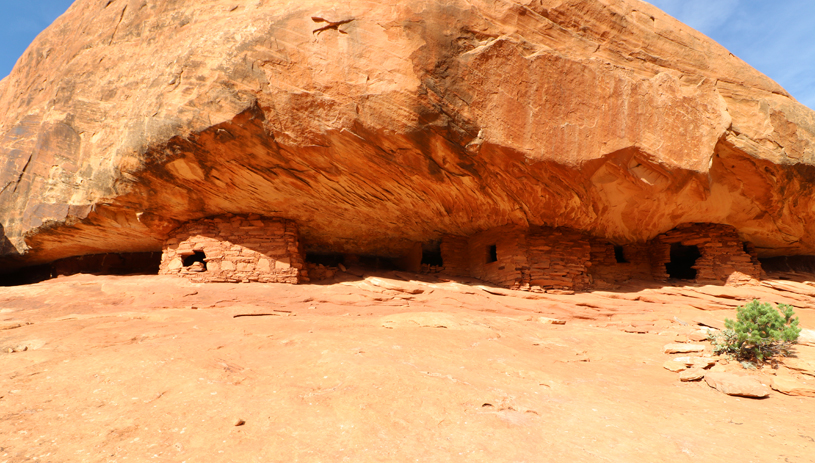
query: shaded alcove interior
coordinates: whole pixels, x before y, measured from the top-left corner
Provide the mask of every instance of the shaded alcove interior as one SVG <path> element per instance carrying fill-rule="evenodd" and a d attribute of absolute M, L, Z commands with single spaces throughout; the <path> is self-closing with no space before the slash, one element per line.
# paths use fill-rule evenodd
<path fill-rule="evenodd" d="M 672 243 L 670 246 L 670 262 L 665 264 L 666 271 L 670 278 L 682 280 L 694 280 L 697 276 L 697 270 L 693 268 L 697 260 L 701 255 L 699 248 L 695 245 L 684 245 L 680 243 Z"/>
<path fill-rule="evenodd" d="M 811 255 L 797 255 L 793 256 L 782 256 L 759 258 L 763 270 L 768 273 L 779 272 L 788 272 L 815 273 L 815 256 Z"/>
<path fill-rule="evenodd" d="M 14 286 L 32 284 L 60 276 L 67 276 L 81 273 L 99 275 L 154 275 L 158 273 L 161 260 L 161 252 L 140 252 L 138 253 L 109 253 L 78 256 L 62 259 L 46 264 L 22 268 L 10 273 L 0 274 L 0 286 Z"/>
<path fill-rule="evenodd" d="M 204 252 L 200 251 L 196 251 L 192 254 L 184 257 L 183 262 L 183 267 L 192 267 L 196 263 L 201 263 L 205 271 L 207 267 L 206 264 L 206 256 Z"/>

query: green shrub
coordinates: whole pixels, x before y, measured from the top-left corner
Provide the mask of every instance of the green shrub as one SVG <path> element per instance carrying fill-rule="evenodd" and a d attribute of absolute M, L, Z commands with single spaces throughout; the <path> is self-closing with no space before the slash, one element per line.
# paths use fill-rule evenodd
<path fill-rule="evenodd" d="M 755 299 L 751 302 L 737 308 L 737 321 L 725 319 L 726 330 L 712 338 L 715 353 L 720 354 L 724 353 L 731 354 L 740 359 L 763 361 L 777 354 L 787 355 L 790 344 L 796 342 L 801 331 L 798 318 L 794 318 L 794 310 L 792 306 L 784 304 L 778 304 L 777 309 L 766 303 L 762 303 Z"/>

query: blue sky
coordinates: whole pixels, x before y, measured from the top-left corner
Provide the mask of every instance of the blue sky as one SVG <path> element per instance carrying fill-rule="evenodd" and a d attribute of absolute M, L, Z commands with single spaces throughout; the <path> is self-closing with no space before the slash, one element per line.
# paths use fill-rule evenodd
<path fill-rule="evenodd" d="M 800 102 L 815 110 L 815 0 L 647 0 L 648 2 L 688 25 L 712 38 L 743 60 L 780 84 Z"/>
<path fill-rule="evenodd" d="M 717 41 L 737 56 L 775 80 L 801 102 L 815 109 L 815 0 L 647 0 L 652 4 Z M 72 0 L 0 0 L 0 77 L 6 76 L 33 38 L 71 5 Z"/>

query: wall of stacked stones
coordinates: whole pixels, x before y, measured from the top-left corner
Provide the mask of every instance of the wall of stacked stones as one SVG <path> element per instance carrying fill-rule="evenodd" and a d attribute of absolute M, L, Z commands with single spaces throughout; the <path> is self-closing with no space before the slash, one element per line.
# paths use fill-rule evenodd
<path fill-rule="evenodd" d="M 229 215 L 189 222 L 173 232 L 164 245 L 159 274 L 183 276 L 197 282 L 243 282 L 288 283 L 295 284 L 308 281 L 297 225 L 289 220 L 256 216 L 233 216 Z M 184 259 L 197 253 L 202 252 L 205 256 L 205 265 L 184 265 Z"/>
<path fill-rule="evenodd" d="M 610 288 L 629 280 L 634 279 L 651 280 L 651 262 L 649 250 L 647 244 L 634 244 L 622 246 L 623 257 L 626 262 L 618 262 L 613 243 L 592 237 L 590 254 L 591 264 L 588 270 L 592 280 L 592 286 L 598 289 Z"/>
<path fill-rule="evenodd" d="M 524 273 L 528 268 L 528 262 L 526 242 L 526 231 L 509 226 L 495 228 L 480 232 L 470 237 L 468 241 L 468 248 L 470 276 L 508 288 L 521 289 L 525 284 L 523 277 Z M 490 248 L 495 245 L 495 261 L 490 260 Z"/>
<path fill-rule="evenodd" d="M 718 224 L 686 224 L 656 237 L 650 243 L 652 262 L 652 277 L 658 280 L 667 280 L 669 276 L 664 265 L 670 261 L 670 250 L 672 242 L 688 246 L 697 246 L 701 255 L 692 267 L 697 271 L 696 282 L 741 283 L 751 279 L 759 279 L 761 275 L 761 267 L 753 247 L 744 245 L 734 227 Z"/>
<path fill-rule="evenodd" d="M 737 232 L 733 227 L 717 224 L 687 224 L 665 233 L 646 243 L 626 245 L 622 247 L 622 262 L 618 261 L 618 257 L 613 244 L 577 231 L 558 228 L 540 227 L 527 230 L 508 226 L 483 231 L 470 237 L 446 236 L 440 245 L 446 274 L 454 276 L 469 276 L 510 288 L 529 290 L 582 290 L 590 288 L 611 288 L 630 279 L 665 280 L 669 278 L 665 264 L 671 261 L 670 249 L 672 243 L 697 246 L 701 255 L 692 267 L 697 271 L 695 281 L 735 284 L 745 283 L 761 277 L 761 267 L 753 246 L 741 242 Z M 492 262 L 489 255 L 491 246 L 495 246 L 496 261 Z"/>
<path fill-rule="evenodd" d="M 528 275 L 526 281 L 530 289 L 582 290 L 590 288 L 591 283 L 588 270 L 591 265 L 591 247 L 589 237 L 572 229 L 543 227 L 530 230 L 526 241 L 528 261 Z"/>
<path fill-rule="evenodd" d="M 440 244 L 440 252 L 443 263 L 443 273 L 451 276 L 470 277 L 469 241 L 467 237 L 452 235 L 444 235 Z"/>

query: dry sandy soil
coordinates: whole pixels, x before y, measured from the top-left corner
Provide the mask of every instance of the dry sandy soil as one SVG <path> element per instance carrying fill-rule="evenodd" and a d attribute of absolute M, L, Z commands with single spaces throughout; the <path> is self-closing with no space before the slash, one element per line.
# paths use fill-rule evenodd
<path fill-rule="evenodd" d="M 525 462 L 672 462 L 693 461 L 752 462 L 815 462 L 815 398 L 789 396 L 773 391 L 766 400 L 727 396 L 702 382 L 682 382 L 662 364 L 676 356 L 663 354 L 663 346 L 734 316 L 734 307 L 753 298 L 794 304 L 805 328 L 815 328 L 815 289 L 804 275 L 765 280 L 761 286 L 748 287 L 635 285 L 617 291 L 558 296 L 512 292 L 465 281 L 453 282 L 395 272 L 357 277 L 346 274 L 326 285 L 194 284 L 175 277 L 74 275 L 27 286 L 0 289 L 0 462 L 122 462 L 126 461 L 245 462 L 405 462 L 410 461 Z M 719 362 L 712 369 L 756 376 L 768 385 L 777 374 L 813 385 L 815 379 L 780 366 L 748 371 L 736 362 Z M 802 360 L 815 360 L 815 347 L 799 344 L 796 355 Z M 566 320 L 564 325 L 546 324 L 541 316 Z"/>

